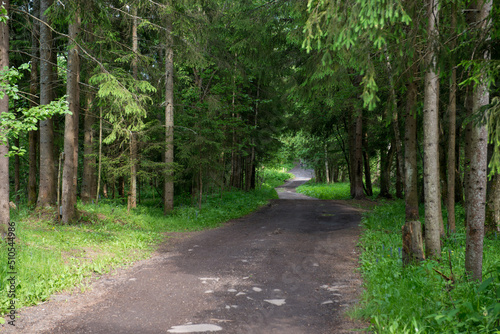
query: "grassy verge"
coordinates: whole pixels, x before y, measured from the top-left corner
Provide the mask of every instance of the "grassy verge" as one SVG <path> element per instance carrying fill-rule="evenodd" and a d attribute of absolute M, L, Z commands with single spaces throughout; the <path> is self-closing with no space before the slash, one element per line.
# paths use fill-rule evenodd
<path fill-rule="evenodd" d="M 296 193 L 301 193 L 308 196 L 324 200 L 347 200 L 351 198 L 350 193 L 350 183 L 342 183 L 340 182 L 332 184 L 321 183 L 317 183 L 310 181 L 296 188 Z M 379 192 L 379 188 L 374 188 L 374 194 L 373 198 L 377 196 Z"/>
<path fill-rule="evenodd" d="M 249 192 L 233 191 L 208 195 L 204 197 L 202 209 L 180 203 L 170 215 L 164 216 L 161 207 L 140 206 L 129 214 L 124 206 L 111 201 L 103 201 L 98 205 L 79 205 L 78 209 L 83 213 L 77 224 L 65 226 L 59 225 L 55 219 L 55 212 L 50 210 L 32 211 L 24 209 L 13 211 L 12 221 L 16 223 L 15 256 L 15 279 L 16 307 L 30 306 L 45 301 L 55 292 L 76 287 L 84 288 L 89 279 L 106 273 L 118 266 L 123 266 L 148 257 L 165 237 L 165 232 L 198 230 L 216 227 L 231 219 L 243 216 L 266 204 L 269 199 L 278 197 L 274 188 L 280 184 L 291 175 L 274 170 L 266 169 L 260 172 L 262 182 L 256 190 Z M 10 270 L 7 265 L 8 252 L 7 244 L 0 248 L 0 278 L 0 313 L 7 313 L 11 298 L 8 297 Z"/>
<path fill-rule="evenodd" d="M 403 269 L 401 259 L 401 227 L 404 223 L 404 201 L 394 201 L 378 207 L 364 217 L 363 222 L 365 229 L 359 243 L 363 250 L 360 260 L 365 284 L 365 290 L 360 307 L 352 313 L 355 316 L 370 320 L 372 324 L 370 331 L 377 333 L 500 333 L 500 251 L 500 237 L 494 233 L 485 238 L 484 251 L 484 279 L 482 284 L 466 282 L 464 275 L 465 229 L 460 227 L 457 232 L 443 242 L 442 262 L 426 261 L 419 265 Z M 457 207 L 457 225 L 463 226 L 464 213 L 462 207 Z M 442 277 L 437 271 L 448 277 L 454 276 L 454 283 Z"/>

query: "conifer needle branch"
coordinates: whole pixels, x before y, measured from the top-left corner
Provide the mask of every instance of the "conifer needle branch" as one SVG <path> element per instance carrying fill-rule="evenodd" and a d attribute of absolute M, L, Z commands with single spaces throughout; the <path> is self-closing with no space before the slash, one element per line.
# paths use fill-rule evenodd
<path fill-rule="evenodd" d="M 44 21 L 31 14 L 26 11 L 17 9 L 12 9 L 12 11 L 28 15 L 28 16 L 46 26 L 53 32 L 68 39 L 73 43 L 94 62 L 100 67 L 103 72 L 113 77 L 114 77 L 105 67 L 102 63 L 93 56 L 79 43 L 74 39 L 68 35 L 58 31 L 54 29 L 51 25 Z M 115 80 L 121 88 L 128 92 L 133 96 L 136 101 L 139 101 L 139 98 L 134 93 L 129 90 L 118 80 Z"/>

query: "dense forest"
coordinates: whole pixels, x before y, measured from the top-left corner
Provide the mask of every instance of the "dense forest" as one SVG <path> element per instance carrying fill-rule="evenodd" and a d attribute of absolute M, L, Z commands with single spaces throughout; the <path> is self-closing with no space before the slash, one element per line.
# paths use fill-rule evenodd
<path fill-rule="evenodd" d="M 204 194 L 222 193 L 229 189 L 251 190 L 258 186 L 262 164 L 301 158 L 314 169 L 318 183 L 349 180 L 352 198 L 362 199 L 373 194 L 374 184 L 380 188 L 380 197 L 406 199 L 406 222 L 403 233 L 405 262 L 441 256 L 441 237 L 455 230 L 455 202 L 464 203 L 467 229 L 466 268 L 473 279 L 482 279 L 482 248 L 485 229 L 500 229 L 500 115 L 497 85 L 498 7 L 487 1 L 436 0 L 418 1 L 394 0 L 269 0 L 126 1 L 122 0 L 3 1 L 0 28 L 0 57 L 1 77 L 0 216 L 3 227 L 8 225 L 10 206 L 60 207 L 61 224 L 69 224 L 78 219 L 77 202 L 97 203 L 104 198 L 119 198 L 131 211 L 147 198 L 161 198 L 165 215 L 174 208 L 178 197 L 189 196 L 201 208 Z M 420 222 L 418 203 L 425 203 L 424 229 Z M 449 212 L 443 220 L 442 207 Z"/>

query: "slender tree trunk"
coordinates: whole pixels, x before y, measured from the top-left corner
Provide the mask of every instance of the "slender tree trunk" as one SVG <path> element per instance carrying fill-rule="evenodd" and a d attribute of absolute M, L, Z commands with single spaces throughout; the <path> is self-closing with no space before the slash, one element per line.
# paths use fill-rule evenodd
<path fill-rule="evenodd" d="M 76 40 L 80 31 L 81 20 L 78 11 L 75 14 L 74 21 L 69 24 L 69 35 L 71 39 L 69 42 L 67 82 L 67 91 L 69 108 L 72 114 L 65 115 L 64 149 L 65 155 L 63 172 L 62 211 L 62 222 L 66 225 L 77 218 L 77 212 L 76 208 L 77 194 L 76 182 L 77 178 L 78 152 L 78 126 L 80 102 L 80 91 L 79 87 L 80 75 L 80 65 L 79 52 L 78 48 L 73 41 Z"/>
<path fill-rule="evenodd" d="M 390 174 L 392 163 L 394 152 L 393 145 L 392 144 L 387 152 L 387 154 L 384 148 L 381 149 L 380 154 L 381 157 L 380 162 L 380 190 L 379 197 L 391 199 L 393 197 L 390 193 Z"/>
<path fill-rule="evenodd" d="M 130 135 L 130 196 L 128 202 L 129 203 L 128 208 L 129 210 L 137 207 L 137 163 L 138 159 L 137 154 L 138 153 L 137 146 L 137 136 L 135 132 L 131 131 Z M 133 11 L 132 39 L 132 49 L 134 56 L 132 62 L 132 69 L 134 81 L 138 79 L 138 56 L 139 52 L 138 43 L 138 35 L 137 28 L 138 30 L 137 13 L 137 7 L 133 6 Z"/>
<path fill-rule="evenodd" d="M 416 117 L 417 87 L 412 79 L 408 86 L 407 93 L 406 113 L 405 122 L 405 203 L 406 221 L 419 221 L 418 195 L 418 179 L 417 156 L 417 121 Z"/>
<path fill-rule="evenodd" d="M 92 115 L 92 111 L 93 94 L 89 92 L 86 97 L 86 111 L 84 117 L 84 140 L 83 147 L 84 151 L 83 158 L 83 171 L 81 187 L 81 199 L 83 203 L 88 203 L 95 198 L 95 185 L 96 181 L 95 176 L 95 169 L 96 159 L 93 154 L 94 134 L 93 125 L 95 121 L 94 115 Z"/>
<path fill-rule="evenodd" d="M 483 243 L 484 235 L 485 211 L 487 180 L 487 146 L 488 136 L 486 124 L 472 124 L 470 148 L 470 174 L 467 186 L 467 191 L 469 194 L 469 201 L 466 205 L 467 228 L 466 233 L 465 270 L 471 279 L 480 281 L 482 277 Z M 487 85 L 486 74 L 482 74 L 482 80 L 474 87 L 473 98 L 473 111 L 478 112 L 480 108 L 489 104 L 489 93 Z M 489 24 L 486 20 L 490 13 L 493 2 L 478 0 L 477 5 L 476 21 L 483 32 L 481 37 L 485 37 Z M 483 55 L 483 59 L 490 60 L 490 55 L 487 50 Z"/>
<path fill-rule="evenodd" d="M 166 62 L 165 60 L 166 68 L 166 92 L 165 111 L 166 141 L 165 158 L 166 168 L 169 170 L 173 169 L 172 165 L 174 161 L 174 133 L 173 129 L 174 125 L 174 96 L 173 92 L 174 86 L 173 76 L 174 64 L 173 40 L 171 19 L 167 17 L 167 22 L 166 26 L 167 30 L 166 35 Z M 164 214 L 165 214 L 173 209 L 174 193 L 173 174 L 172 172 L 168 172 L 165 177 L 164 188 Z"/>
<path fill-rule="evenodd" d="M 330 178 L 330 174 L 328 160 L 328 156 L 327 145 L 325 142 L 324 147 L 324 159 L 325 167 L 326 183 L 330 183 L 331 182 Z"/>
<path fill-rule="evenodd" d="M 455 154 L 456 138 L 456 94 L 457 90 L 456 75 L 456 68 L 454 59 L 454 55 L 451 63 L 452 71 L 450 81 L 450 91 L 448 113 L 448 119 L 449 125 L 448 129 L 447 170 L 447 193 L 446 202 L 448 217 L 448 230 L 450 233 L 454 233 L 456 228 L 455 223 L 455 170 L 456 158 Z M 455 35 L 456 25 L 456 7 L 455 3 L 452 3 L 452 16 L 451 29 L 453 34 Z M 457 44 L 454 38 L 449 48 L 453 50 Z"/>
<path fill-rule="evenodd" d="M 426 60 L 426 64 L 427 68 L 425 76 L 424 115 L 424 182 L 425 204 L 425 233 L 426 253 L 427 257 L 439 259 L 441 256 L 441 245 L 440 241 L 441 227 L 441 206 L 439 174 L 439 157 L 438 153 L 439 137 L 439 117 L 438 113 L 439 95 L 439 75 L 437 72 L 437 45 L 438 32 L 437 28 L 438 12 L 438 0 L 428 0 L 428 25 L 427 30 L 429 39 Z"/>
<path fill-rule="evenodd" d="M 100 187 L 101 182 L 102 162 L 102 131 L 103 129 L 102 125 L 103 119 L 102 107 L 100 107 L 99 122 L 99 142 L 98 163 L 98 172 L 97 177 L 96 198 L 96 205 L 97 205 L 99 201 Z"/>
<path fill-rule="evenodd" d="M 10 218 L 9 193 L 9 160 L 7 156 L 8 150 L 8 142 L 0 143 L 0 233 L 2 238 L 5 238 L 9 226 Z M 0 68 L 9 67 L 9 57 L 8 53 L 9 49 L 9 29 L 8 24 L 4 22 L 0 22 Z M 0 101 L 0 115 L 5 112 L 9 112 L 9 99 L 6 93 Z M 3 4 L 9 15 L 10 13 L 10 0 L 3 0 Z M 0 127 L 0 132 L 3 134 L 6 129 Z"/>
<path fill-rule="evenodd" d="M 31 96 L 30 107 L 35 107 L 39 101 L 34 97 L 38 95 L 39 81 L 38 73 L 39 69 L 39 22 L 33 18 L 32 26 L 31 45 L 31 51 L 32 55 L 31 60 L 30 85 L 30 90 Z M 37 199 L 37 193 L 36 189 L 37 183 L 37 148 L 39 135 L 38 131 L 30 131 L 28 135 L 29 137 L 29 158 L 28 195 L 28 206 L 35 206 Z M 33 16 L 39 19 L 40 13 L 40 4 L 39 0 L 33 0 Z"/>
<path fill-rule="evenodd" d="M 412 77 L 408 85 L 407 94 L 405 124 L 405 169 L 404 167 L 405 175 L 405 224 L 402 229 L 402 240 L 403 244 L 402 251 L 403 265 L 407 265 L 413 263 L 418 262 L 424 259 L 422 232 L 421 224 L 419 220 L 418 195 L 417 187 L 418 181 L 417 175 L 418 171 L 417 164 L 417 122 L 416 115 L 417 93 L 417 88 Z"/>
<path fill-rule="evenodd" d="M 353 198 L 358 199 L 363 199 L 365 198 L 363 186 L 363 167 L 362 156 L 363 152 L 362 141 L 363 136 L 362 125 L 362 111 L 359 109 L 356 117 L 355 140 L 355 152 L 353 164 L 354 167 L 353 170 L 355 177 L 354 188 L 354 194 Z"/>
<path fill-rule="evenodd" d="M 56 161 L 54 155 L 54 132 L 52 119 L 48 119 L 40 122 L 40 180 L 37 204 L 40 207 L 49 206 L 55 204 L 56 198 Z M 40 24 L 40 55 L 41 59 L 40 68 L 40 105 L 48 105 L 53 99 L 53 83 L 52 81 L 54 77 L 52 59 L 52 45 L 53 41 L 52 36 L 52 31 L 50 28 L 51 23 L 45 14 L 47 9 L 52 5 L 53 0 L 40 0 L 40 12 L 41 20 L 46 24 Z"/>
<path fill-rule="evenodd" d="M 368 154 L 366 150 L 363 151 L 364 171 L 365 176 L 366 194 L 368 196 L 373 196 L 373 190 L 371 178 L 371 174 L 369 158 Z M 333 179 L 335 183 L 336 182 L 337 176 L 337 171 L 336 173 L 335 171 Z"/>

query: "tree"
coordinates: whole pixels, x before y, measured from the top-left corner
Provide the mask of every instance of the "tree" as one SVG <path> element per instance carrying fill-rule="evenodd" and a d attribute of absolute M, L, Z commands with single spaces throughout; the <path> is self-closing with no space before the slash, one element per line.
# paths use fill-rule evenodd
<path fill-rule="evenodd" d="M 437 68 L 437 45 L 438 31 L 437 26 L 438 22 L 438 0 L 428 0 L 427 4 L 428 8 L 427 16 L 428 20 L 427 26 L 428 46 L 426 58 L 425 88 L 424 105 L 424 181 L 425 203 L 425 232 L 426 254 L 428 257 L 437 258 L 441 258 L 440 228 L 441 204 L 439 175 L 439 157 L 438 153 L 439 133 L 439 119 L 438 115 L 439 95 L 439 72 Z"/>
<path fill-rule="evenodd" d="M 73 21 L 69 25 L 69 44 L 68 61 L 67 84 L 67 92 L 69 108 L 72 114 L 65 115 L 64 150 L 65 156 L 64 161 L 62 195 L 62 222 L 67 224 L 76 218 L 77 214 L 76 208 L 77 196 L 77 182 L 78 150 L 78 125 L 80 102 L 80 91 L 79 87 L 80 75 L 80 64 L 78 47 L 76 43 L 80 30 L 81 21 L 78 8 L 74 8 L 74 14 Z"/>
<path fill-rule="evenodd" d="M 166 79 L 165 96 L 165 163 L 167 169 L 171 169 L 174 161 L 174 133 L 173 129 L 174 125 L 174 55 L 172 29 L 172 18 L 167 15 L 166 22 L 166 35 L 165 40 L 166 44 L 165 49 L 165 75 Z M 164 212 L 165 214 L 173 209 L 174 192 L 173 173 L 167 172 L 164 179 Z"/>
<path fill-rule="evenodd" d="M 8 225 L 10 222 L 9 189 L 9 173 L 8 142 L 6 141 L 0 141 L 0 233 L 3 239 L 7 232 Z M 4 0 L 3 4 L 0 8 L 0 71 L 9 67 L 9 28 L 7 24 L 10 4 L 9 0 Z M 9 96 L 5 90 L 0 90 L 0 116 L 9 111 Z M 6 130 L 3 124 L 0 128 L 0 134 Z M 1 79 L 5 81 L 5 77 Z"/>
<path fill-rule="evenodd" d="M 470 142 L 470 174 L 466 190 L 469 194 L 469 200 L 466 204 L 466 218 L 467 222 L 466 241 L 465 268 L 466 272 L 471 279 L 480 281 L 482 277 L 483 243 L 484 235 L 485 212 L 487 180 L 487 125 L 484 122 L 480 123 L 472 124 L 472 128 Z M 474 113 L 481 113 L 483 107 L 489 104 L 489 95 L 487 74 L 482 72 L 481 79 L 475 84 L 472 98 L 473 110 Z M 479 30 L 479 35 L 482 41 L 486 39 L 489 25 L 489 17 L 492 6 L 492 2 L 479 0 L 476 4 L 475 23 Z M 487 60 L 491 57 L 489 51 L 485 50 L 482 54 L 482 58 Z"/>
<path fill-rule="evenodd" d="M 37 206 L 41 207 L 54 205 L 56 200 L 56 172 L 55 168 L 56 164 L 54 154 L 54 132 L 52 119 L 48 119 L 41 122 L 40 127 L 40 179 Z M 52 36 L 51 23 L 47 15 L 47 11 L 52 4 L 54 0 L 40 0 L 40 12 L 41 16 L 40 35 L 40 105 L 48 105 L 53 99 L 53 77 L 54 79 L 52 56 L 53 50 L 52 46 L 53 40 Z"/>

